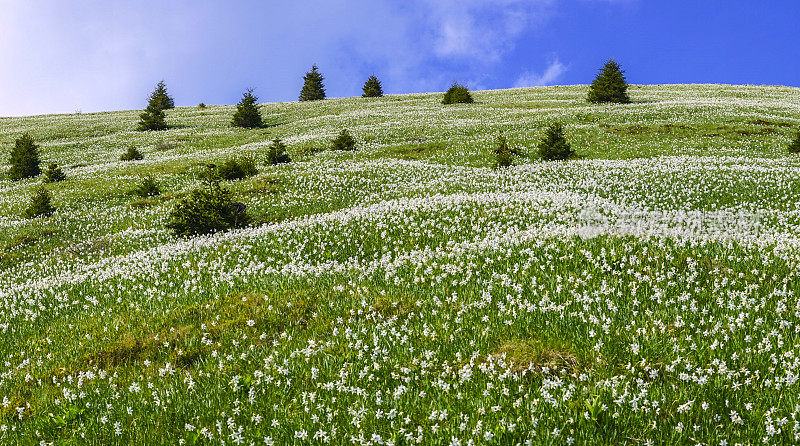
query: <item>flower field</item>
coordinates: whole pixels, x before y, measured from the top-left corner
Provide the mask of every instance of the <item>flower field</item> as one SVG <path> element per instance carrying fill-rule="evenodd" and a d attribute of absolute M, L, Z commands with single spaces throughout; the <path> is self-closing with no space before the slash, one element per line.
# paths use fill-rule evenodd
<path fill-rule="evenodd" d="M 28 131 L 40 145 L 41 160 L 61 164 L 68 180 L 49 185 L 57 211 L 49 218 L 26 219 L 21 215 L 41 179 L 0 180 L 0 436 L 1 444 L 344 444 L 348 445 L 799 444 L 800 435 L 800 158 L 785 151 L 800 125 L 800 88 L 714 85 L 631 86 L 629 105 L 601 106 L 586 103 L 584 86 L 474 92 L 476 104 L 442 106 L 440 93 L 261 105 L 267 127 L 248 131 L 229 126 L 234 106 L 185 107 L 166 111 L 169 131 L 136 132 L 137 111 L 0 119 L 1 171 L 8 171 L 7 154 L 16 138 Z M 257 220 L 252 227 L 188 239 L 174 238 L 164 226 L 172 207 L 198 185 L 198 169 L 244 153 L 260 160 L 274 137 L 282 137 L 293 163 L 259 167 L 258 176 L 223 183 Z M 565 162 L 539 162 L 534 150 L 548 123 L 560 120 L 579 159 Z M 508 169 L 492 169 L 492 150 L 500 132 L 522 153 Z M 156 178 L 164 193 L 145 200 L 129 193 L 146 175 Z M 343 127 L 359 142 L 354 153 L 325 150 Z M 119 155 L 133 145 L 145 155 L 140 161 L 120 162 Z"/>

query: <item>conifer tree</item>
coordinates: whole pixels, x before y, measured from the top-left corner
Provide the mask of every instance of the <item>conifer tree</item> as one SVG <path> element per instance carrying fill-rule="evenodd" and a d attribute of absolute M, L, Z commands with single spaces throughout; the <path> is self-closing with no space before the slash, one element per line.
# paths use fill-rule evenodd
<path fill-rule="evenodd" d="M 269 146 L 267 155 L 266 164 L 270 165 L 274 165 L 291 162 L 290 156 L 286 153 L 286 146 L 280 138 L 275 138 L 270 146 Z"/>
<path fill-rule="evenodd" d="M 258 99 L 253 93 L 253 89 L 248 89 L 243 95 L 243 97 L 237 105 L 237 109 L 233 116 L 232 125 L 245 128 L 257 128 L 262 126 L 263 124 L 262 116 L 257 104 Z"/>
<path fill-rule="evenodd" d="M 162 79 L 157 85 L 154 91 L 150 97 L 150 102 L 154 102 L 157 106 L 161 108 L 162 110 L 171 109 L 175 107 L 173 98 L 169 96 L 166 89 L 165 83 Z"/>
<path fill-rule="evenodd" d="M 381 83 L 373 73 L 367 80 L 364 85 L 362 89 L 363 93 L 362 97 L 382 97 L 384 93 L 383 92 Z"/>
<path fill-rule="evenodd" d="M 31 199 L 30 206 L 25 210 L 24 215 L 27 218 L 33 218 L 41 216 L 50 216 L 55 210 L 55 209 L 51 201 L 51 197 L 48 191 L 44 186 L 40 186 Z"/>
<path fill-rule="evenodd" d="M 165 121 L 165 114 L 158 104 L 154 103 L 150 103 L 144 112 L 140 114 L 140 121 L 137 128 L 140 131 L 157 130 L 164 130 L 168 127 Z"/>
<path fill-rule="evenodd" d="M 15 141 L 15 145 L 12 150 L 9 163 L 11 167 L 9 171 L 9 176 L 13 181 L 36 176 L 41 173 L 40 162 L 38 151 L 38 147 L 34 142 L 33 138 L 29 134 L 25 133 Z"/>
<path fill-rule="evenodd" d="M 322 100 L 326 98 L 325 88 L 323 83 L 324 77 L 318 70 L 317 64 L 312 66 L 311 71 L 306 73 L 304 77 L 304 84 L 301 90 L 299 98 L 300 101 L 305 101 Z"/>
<path fill-rule="evenodd" d="M 44 173 L 44 177 L 43 182 L 47 183 L 51 183 L 63 181 L 66 179 L 66 176 L 61 169 L 55 162 L 50 162 L 47 169 Z"/>
<path fill-rule="evenodd" d="M 610 58 L 599 72 L 592 84 L 591 84 L 587 98 L 588 102 L 595 103 L 629 103 L 630 99 L 627 93 L 628 85 L 623 71 L 618 63 Z"/>
<path fill-rule="evenodd" d="M 498 137 L 497 144 L 494 150 L 495 158 L 495 167 L 498 168 L 508 167 L 512 165 L 513 162 L 512 151 L 507 142 L 506 138 L 502 134 Z"/>
<path fill-rule="evenodd" d="M 790 153 L 800 153 L 800 132 L 799 130 L 794 140 L 790 145 L 788 149 Z"/>
<path fill-rule="evenodd" d="M 333 150 L 350 151 L 355 149 L 356 142 L 347 129 L 343 129 L 338 136 L 334 139 L 333 144 Z"/>
<path fill-rule="evenodd" d="M 469 89 L 467 87 L 456 82 L 454 82 L 450 88 L 445 92 L 442 103 L 444 104 L 467 103 L 473 103 L 474 101 L 471 94 Z"/>
<path fill-rule="evenodd" d="M 547 130 L 545 136 L 538 146 L 538 150 L 541 157 L 545 160 L 566 160 L 575 154 L 572 150 L 564 135 L 563 126 L 557 122 L 551 125 Z"/>

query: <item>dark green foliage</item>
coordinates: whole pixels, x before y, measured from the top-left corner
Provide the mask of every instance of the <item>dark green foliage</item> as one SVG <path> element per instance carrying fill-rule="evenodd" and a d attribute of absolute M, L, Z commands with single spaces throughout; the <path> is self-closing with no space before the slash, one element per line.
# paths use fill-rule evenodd
<path fill-rule="evenodd" d="M 133 191 L 133 193 L 142 198 L 152 197 L 160 195 L 161 191 L 159 186 L 156 182 L 153 177 L 145 177 L 142 181 Z"/>
<path fill-rule="evenodd" d="M 166 226 L 174 235 L 185 237 L 204 234 L 209 234 L 247 225 L 250 220 L 245 206 L 232 200 L 230 192 L 220 185 L 218 173 L 213 171 L 217 168 L 213 165 L 209 165 L 207 172 L 202 175 L 203 185 L 188 196 L 180 201 L 171 212 L 169 221 Z"/>
<path fill-rule="evenodd" d="M 261 113 L 257 105 L 258 98 L 253 94 L 253 89 L 248 89 L 243 95 L 243 97 L 237 105 L 237 109 L 233 116 L 232 125 L 244 128 L 256 128 L 264 126 Z"/>
<path fill-rule="evenodd" d="M 51 196 L 47 189 L 43 186 L 40 186 L 33 195 L 29 207 L 24 212 L 24 216 L 27 218 L 33 218 L 43 216 L 50 216 L 55 210 L 51 202 Z"/>
<path fill-rule="evenodd" d="M 175 108 L 174 101 L 168 94 L 166 88 L 165 83 L 162 79 L 157 85 L 153 93 L 151 94 L 149 103 L 154 105 L 162 110 L 170 109 Z"/>
<path fill-rule="evenodd" d="M 143 155 L 141 153 L 136 147 L 130 146 L 127 151 L 120 156 L 120 161 L 128 161 L 139 160 L 143 159 Z"/>
<path fill-rule="evenodd" d="M 627 93 L 628 85 L 625 78 L 624 73 L 617 62 L 612 59 L 606 62 L 605 66 L 601 69 L 590 87 L 587 100 L 592 103 L 629 103 L 630 99 Z"/>
<path fill-rule="evenodd" d="M 367 80 L 364 85 L 362 89 L 363 93 L 362 97 L 382 97 L 384 93 L 383 92 L 381 83 L 373 73 Z"/>
<path fill-rule="evenodd" d="M 157 106 L 151 104 L 146 108 L 144 112 L 140 114 L 140 121 L 136 130 L 142 131 L 155 130 L 155 131 L 168 129 L 165 119 L 165 115 L 162 109 Z"/>
<path fill-rule="evenodd" d="M 66 180 L 66 176 L 61 169 L 55 162 L 50 162 L 48 167 L 44 174 L 43 183 L 49 183 L 60 182 Z"/>
<path fill-rule="evenodd" d="M 501 134 L 498 138 L 497 145 L 494 150 L 495 160 L 495 168 L 502 168 L 511 166 L 513 164 L 513 160 L 512 151 L 507 142 L 506 138 Z"/>
<path fill-rule="evenodd" d="M 545 136 L 538 146 L 538 151 L 542 159 L 547 160 L 565 160 L 575 155 L 564 135 L 563 126 L 557 122 L 551 125 L 547 130 Z"/>
<path fill-rule="evenodd" d="M 9 176 L 13 181 L 36 176 L 41 173 L 40 162 L 38 151 L 38 147 L 31 136 L 26 133 L 16 140 L 14 148 L 12 150 L 9 163 L 11 167 L 9 171 Z"/>
<path fill-rule="evenodd" d="M 276 138 L 269 147 L 267 154 L 266 164 L 270 165 L 274 165 L 291 162 L 290 156 L 286 153 L 286 145 L 282 142 L 280 138 Z"/>
<path fill-rule="evenodd" d="M 465 86 L 454 82 L 452 86 L 445 92 L 444 97 L 442 103 L 445 104 L 468 103 L 473 103 L 474 101 L 471 94 L 469 89 Z"/>
<path fill-rule="evenodd" d="M 788 149 L 790 153 L 800 153 L 800 131 L 799 131 L 796 136 L 794 140 L 790 145 Z"/>
<path fill-rule="evenodd" d="M 205 103 L 201 102 L 202 103 L 199 103 L 197 107 L 200 109 L 205 109 L 207 107 Z"/>
<path fill-rule="evenodd" d="M 245 156 L 238 159 L 234 158 L 229 159 L 219 166 L 216 171 L 219 179 L 231 181 L 240 179 L 256 175 L 258 172 L 254 158 Z"/>
<path fill-rule="evenodd" d="M 312 66 L 311 71 L 306 73 L 304 77 L 304 84 L 301 90 L 299 98 L 300 101 L 305 101 L 322 100 L 326 98 L 325 88 L 323 82 L 324 78 L 322 74 L 319 72 L 316 64 Z"/>
<path fill-rule="evenodd" d="M 337 150 L 350 151 L 355 150 L 356 142 L 347 129 L 343 129 L 337 137 L 333 141 L 332 146 L 333 150 Z"/>

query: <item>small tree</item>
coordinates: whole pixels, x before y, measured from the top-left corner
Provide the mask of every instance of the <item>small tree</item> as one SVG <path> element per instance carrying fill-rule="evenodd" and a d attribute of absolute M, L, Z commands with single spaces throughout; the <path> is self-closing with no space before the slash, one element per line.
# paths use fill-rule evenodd
<path fill-rule="evenodd" d="M 502 168 L 511 166 L 513 164 L 513 160 L 512 151 L 507 142 L 506 138 L 501 134 L 498 138 L 496 146 L 494 150 L 495 158 L 495 168 Z"/>
<path fill-rule="evenodd" d="M 232 200 L 230 192 L 221 186 L 213 164 L 209 165 L 206 173 L 201 175 L 203 186 L 191 192 L 189 197 L 182 199 L 171 212 L 169 221 L 166 226 L 171 229 L 174 235 L 186 237 L 203 234 L 209 234 L 247 225 L 250 219 L 246 211 L 246 205 Z"/>
<path fill-rule="evenodd" d="M 169 96 L 166 89 L 165 83 L 162 79 L 157 85 L 154 91 L 150 97 L 150 103 L 153 103 L 157 106 L 163 110 L 171 109 L 175 107 L 173 98 Z"/>
<path fill-rule="evenodd" d="M 466 86 L 458 83 L 454 82 L 450 88 L 445 92 L 442 103 L 444 104 L 467 103 L 473 103 L 474 101 L 470 91 Z"/>
<path fill-rule="evenodd" d="M 575 154 L 564 136 L 563 126 L 557 122 L 549 126 L 543 139 L 538 146 L 538 151 L 541 157 L 545 160 L 566 160 Z"/>
<path fill-rule="evenodd" d="M 50 162 L 48 167 L 44 173 L 44 177 L 43 182 L 48 183 L 60 182 L 65 180 L 66 176 L 61 169 L 55 162 Z"/>
<path fill-rule="evenodd" d="M 253 89 L 247 89 L 239 103 L 237 105 L 237 109 L 233 116 L 232 125 L 244 128 L 256 128 L 264 126 L 261 113 L 257 105 L 258 98 L 253 94 Z"/>
<path fill-rule="evenodd" d="M 381 83 L 373 73 L 367 80 L 362 88 L 363 92 L 362 97 L 381 97 L 384 95 Z"/>
<path fill-rule="evenodd" d="M 603 68 L 599 70 L 598 74 L 593 82 L 590 86 L 587 98 L 588 102 L 595 103 L 629 103 L 630 99 L 627 93 L 628 85 L 623 71 L 617 62 L 612 59 L 607 61 Z"/>
<path fill-rule="evenodd" d="M 149 177 L 144 178 L 140 184 L 132 192 L 142 198 L 152 197 L 160 195 L 161 191 L 159 186 L 156 182 L 153 177 L 147 176 Z"/>
<path fill-rule="evenodd" d="M 317 64 L 312 66 L 311 71 L 306 73 L 304 77 L 304 83 L 299 96 L 299 101 L 305 101 L 322 100 L 326 98 L 325 88 L 323 83 L 324 77 L 318 70 Z"/>
<path fill-rule="evenodd" d="M 332 146 L 333 150 L 337 150 L 350 151 L 355 150 L 356 142 L 347 129 L 343 129 L 337 137 L 333 141 Z"/>
<path fill-rule="evenodd" d="M 274 165 L 291 162 L 290 156 L 286 153 L 286 145 L 282 142 L 280 138 L 275 138 L 270 146 L 269 146 L 267 154 L 266 164 L 270 165 Z"/>
<path fill-rule="evenodd" d="M 120 161 L 128 161 L 139 160 L 143 159 L 143 155 L 141 153 L 136 147 L 130 146 L 127 151 L 120 156 Z"/>
<path fill-rule="evenodd" d="M 165 120 L 165 114 L 158 104 L 150 103 L 144 112 L 140 114 L 140 121 L 136 130 L 143 131 L 153 130 L 155 131 L 164 130 L 168 127 Z"/>
<path fill-rule="evenodd" d="M 33 139 L 29 134 L 25 133 L 15 141 L 15 145 L 11 153 L 9 162 L 11 166 L 9 173 L 9 177 L 13 180 L 17 180 L 38 176 L 41 172 L 38 148 Z"/>
<path fill-rule="evenodd" d="M 254 158 L 249 156 L 244 156 L 238 159 L 232 158 L 227 160 L 216 169 L 216 173 L 220 179 L 231 181 L 240 179 L 256 175 L 258 172 Z"/>
<path fill-rule="evenodd" d="M 799 130 L 793 142 L 789 145 L 788 149 L 790 153 L 800 153 L 800 132 Z"/>
<path fill-rule="evenodd" d="M 24 216 L 27 218 L 34 218 L 42 216 L 51 216 L 55 209 L 51 202 L 51 196 L 47 189 L 43 186 L 39 186 L 31 199 L 29 207 L 24 212 Z"/>

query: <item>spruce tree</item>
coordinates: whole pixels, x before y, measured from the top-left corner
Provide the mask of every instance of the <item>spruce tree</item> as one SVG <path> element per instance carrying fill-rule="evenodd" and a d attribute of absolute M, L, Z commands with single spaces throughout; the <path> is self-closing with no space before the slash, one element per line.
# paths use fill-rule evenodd
<path fill-rule="evenodd" d="M 304 77 L 304 84 L 301 90 L 299 98 L 300 101 L 305 101 L 322 100 L 326 98 L 325 88 L 323 83 L 324 77 L 318 70 L 317 64 L 312 66 L 311 71 L 306 73 Z"/>
<path fill-rule="evenodd" d="M 551 125 L 547 130 L 545 136 L 538 146 L 538 150 L 541 157 L 545 160 L 566 160 L 575 154 L 572 150 L 564 135 L 563 126 L 557 122 Z"/>
<path fill-rule="evenodd" d="M 43 182 L 48 183 L 60 182 L 65 180 L 66 176 L 61 169 L 55 162 L 50 162 L 47 169 L 44 173 L 44 177 Z"/>
<path fill-rule="evenodd" d="M 474 101 L 471 94 L 469 89 L 467 87 L 456 82 L 454 82 L 450 88 L 445 92 L 442 103 L 444 104 L 467 103 L 473 103 Z"/>
<path fill-rule="evenodd" d="M 162 110 L 171 109 L 175 107 L 173 98 L 169 96 L 166 89 L 165 83 L 162 79 L 157 85 L 154 91 L 150 97 L 150 103 L 154 102 L 157 106 L 161 108 Z"/>
<path fill-rule="evenodd" d="M 55 210 L 55 209 L 51 202 L 51 197 L 48 191 L 44 186 L 40 186 L 31 199 L 30 206 L 25 210 L 24 215 L 27 218 L 33 218 L 41 216 L 50 216 Z"/>
<path fill-rule="evenodd" d="M 151 102 L 142 114 L 140 114 L 140 121 L 137 128 L 140 131 L 156 130 L 155 131 L 168 129 L 165 120 L 165 115 L 159 104 Z"/>
<path fill-rule="evenodd" d="M 333 150 L 350 151 L 355 150 L 356 142 L 347 129 L 343 129 L 338 136 L 334 139 L 333 144 Z"/>
<path fill-rule="evenodd" d="M 788 149 L 790 153 L 800 153 L 800 132 L 799 130 L 794 140 L 790 145 Z"/>
<path fill-rule="evenodd" d="M 38 151 L 38 147 L 34 142 L 33 138 L 29 134 L 25 133 L 15 141 L 15 145 L 12 150 L 9 163 L 11 167 L 9 171 L 9 176 L 13 181 L 36 176 L 41 173 L 40 162 Z"/>
<path fill-rule="evenodd" d="M 362 89 L 363 93 L 362 97 L 382 97 L 384 93 L 383 92 L 381 83 L 373 73 L 367 80 L 364 85 Z"/>
<path fill-rule="evenodd" d="M 512 151 L 507 142 L 506 138 L 501 134 L 498 138 L 496 146 L 494 150 L 495 158 L 495 168 L 502 168 L 511 166 L 513 162 Z"/>
<path fill-rule="evenodd" d="M 237 105 L 237 109 L 233 116 L 232 125 L 244 128 L 257 128 L 263 126 L 262 116 L 257 105 L 258 98 L 253 94 L 253 89 L 248 89 L 243 95 L 243 97 Z"/>
<path fill-rule="evenodd" d="M 627 93 L 628 86 L 623 71 L 618 63 L 612 59 L 606 62 L 605 66 L 601 69 L 590 87 L 587 98 L 588 102 L 595 103 L 629 103 L 630 99 Z"/>
<path fill-rule="evenodd" d="M 290 157 L 286 152 L 286 145 L 282 142 L 280 138 L 276 138 L 269 147 L 267 155 L 266 164 L 271 165 L 275 165 L 283 163 L 287 163 L 291 161 Z"/>

